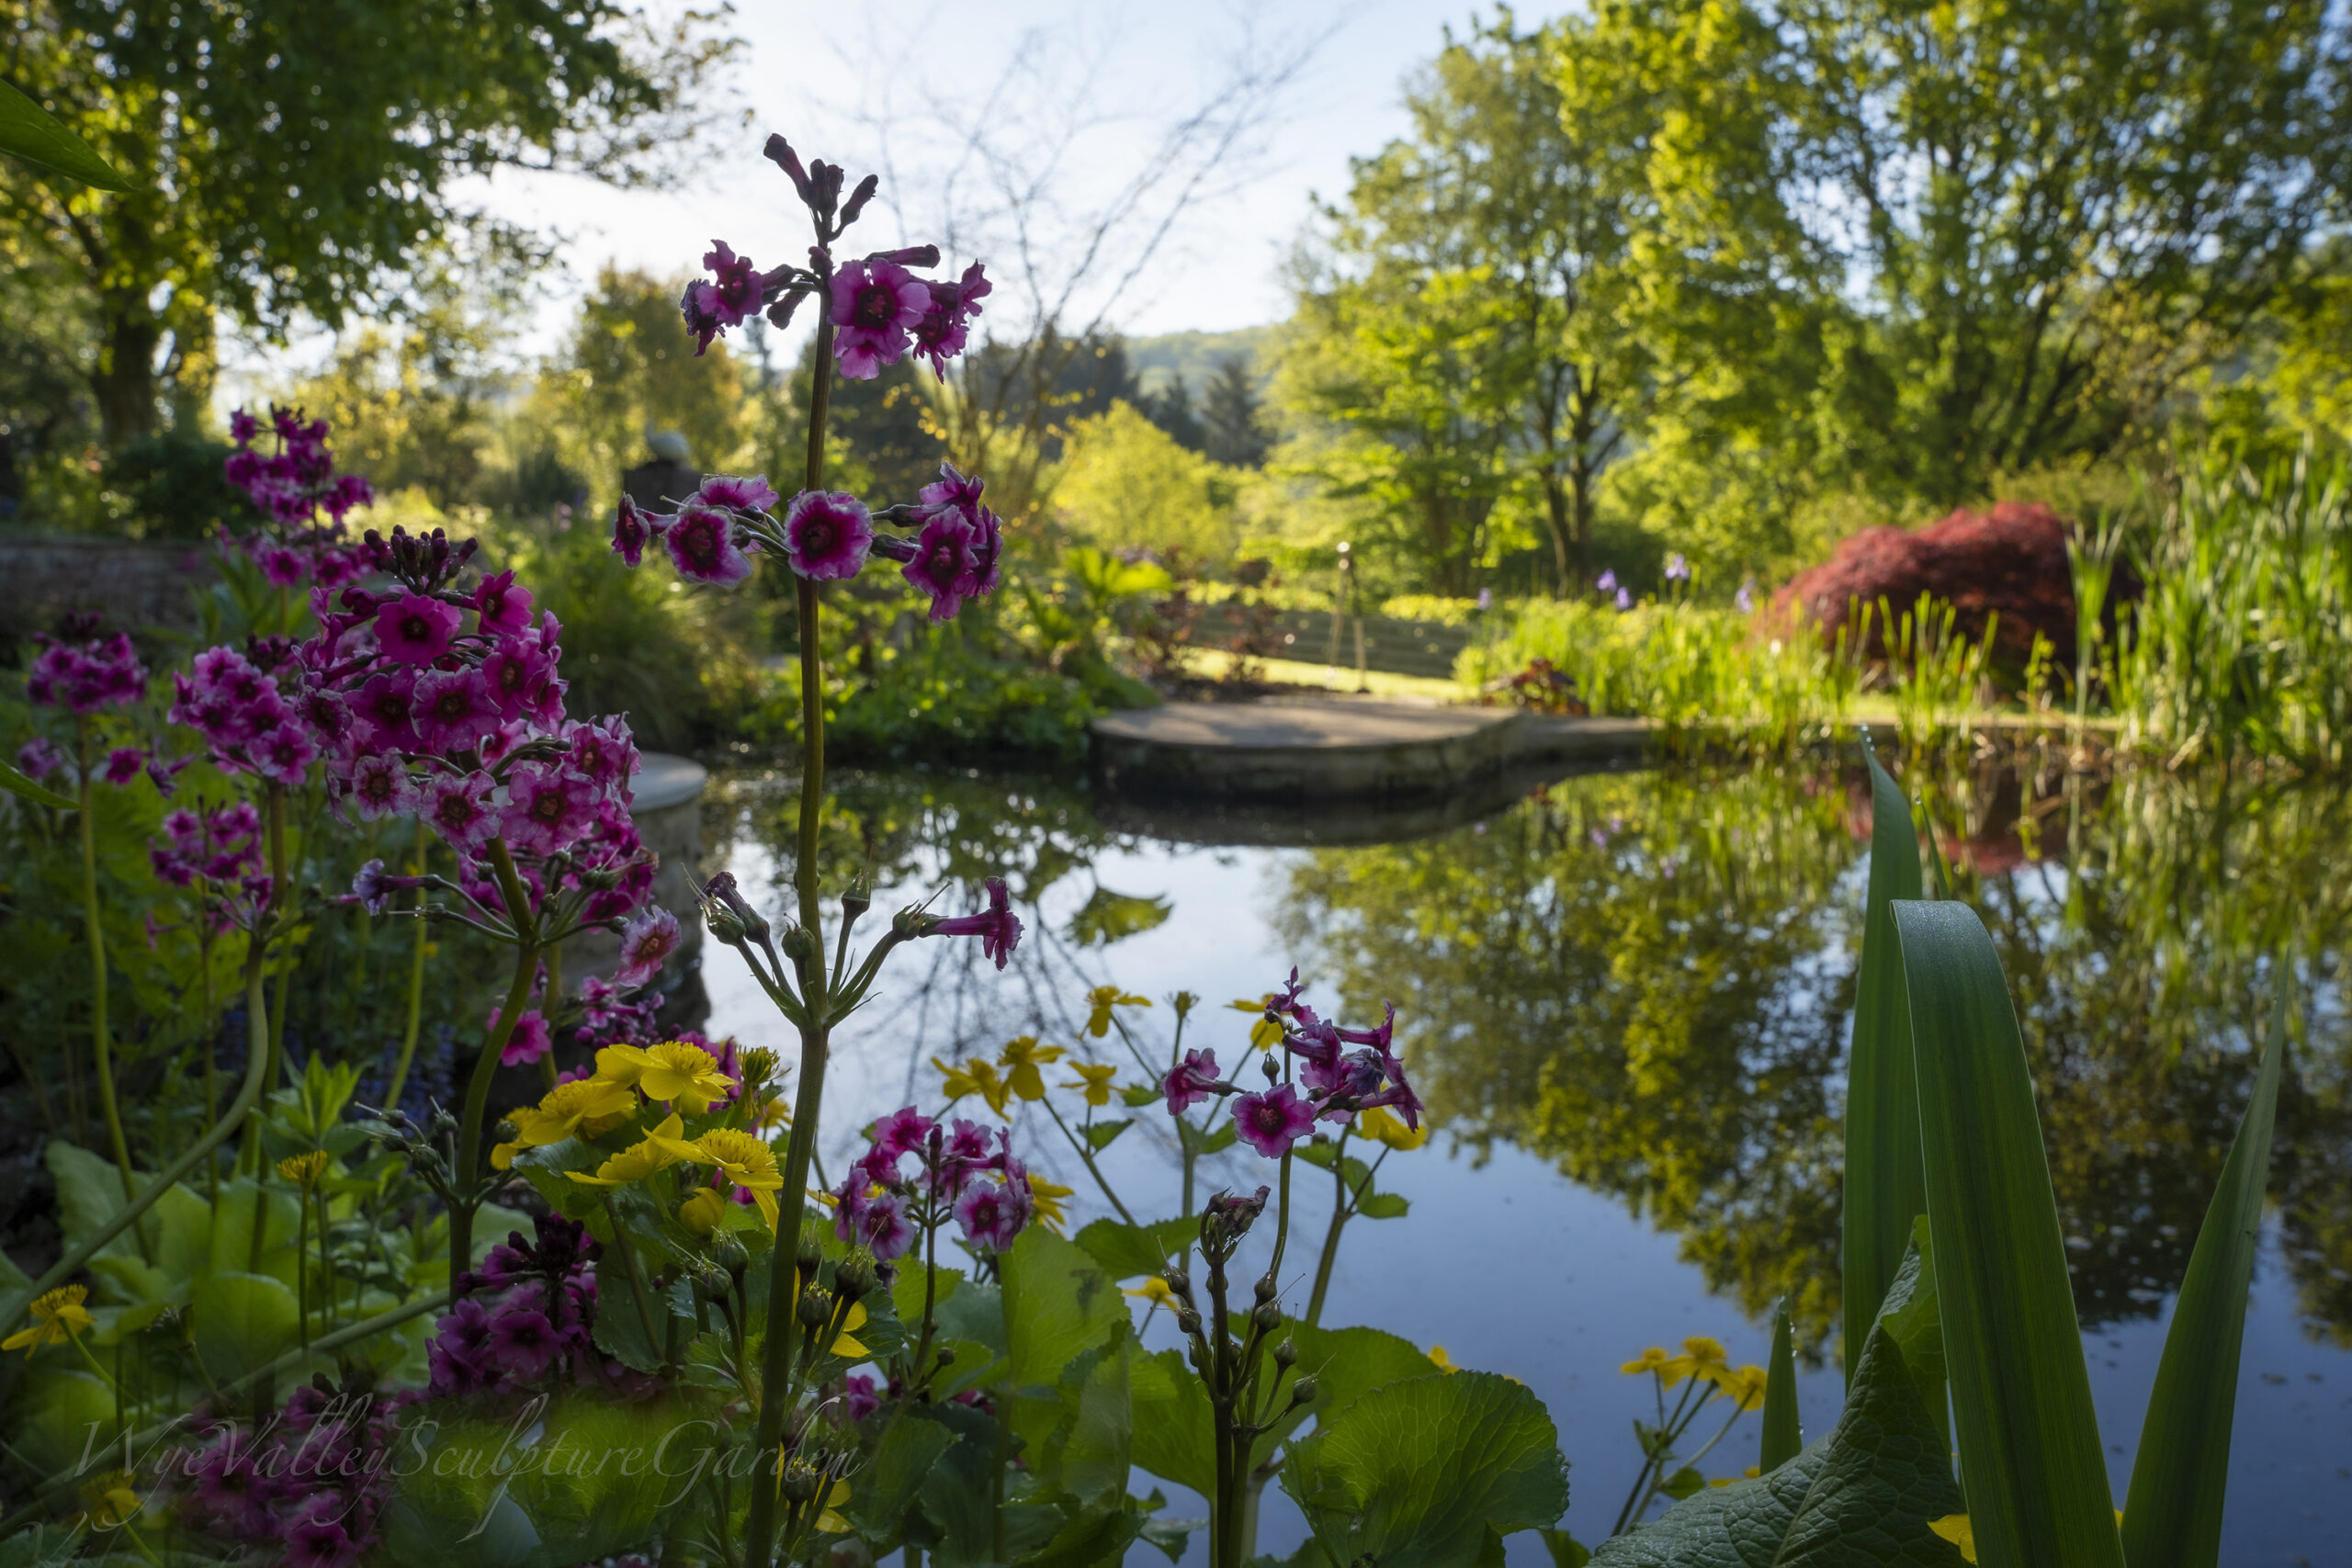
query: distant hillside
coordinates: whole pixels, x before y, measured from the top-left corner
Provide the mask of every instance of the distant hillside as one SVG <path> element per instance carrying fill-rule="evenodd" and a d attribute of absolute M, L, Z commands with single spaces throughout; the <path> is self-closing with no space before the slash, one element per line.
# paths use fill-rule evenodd
<path fill-rule="evenodd" d="M 1173 376 L 1180 374 L 1196 397 L 1220 360 L 1238 354 L 1249 361 L 1262 385 L 1270 367 L 1265 361 L 1282 328 L 1273 324 L 1221 333 L 1190 331 L 1147 337 L 1130 337 L 1125 340 L 1129 362 L 1136 367 L 1147 390 L 1157 391 Z"/>

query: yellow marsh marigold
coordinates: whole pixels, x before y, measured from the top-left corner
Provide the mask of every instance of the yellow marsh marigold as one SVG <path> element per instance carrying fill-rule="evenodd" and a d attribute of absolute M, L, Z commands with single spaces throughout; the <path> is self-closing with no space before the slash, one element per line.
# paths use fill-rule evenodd
<path fill-rule="evenodd" d="M 1741 1411 L 1759 1408 L 1764 1401 L 1768 1379 L 1766 1369 L 1750 1365 L 1734 1369 L 1720 1369 L 1713 1374 L 1713 1381 L 1725 1395 L 1731 1398 Z"/>
<path fill-rule="evenodd" d="M 756 1135 L 736 1129 L 713 1129 L 689 1143 L 658 1130 L 648 1137 L 682 1160 L 716 1168 L 737 1185 L 750 1190 L 764 1221 L 773 1231 L 778 1223 L 779 1209 L 775 1195 L 782 1186 L 782 1176 L 773 1150 Z"/>
<path fill-rule="evenodd" d="M 607 1187 L 628 1186 L 678 1163 L 684 1156 L 675 1152 L 683 1128 L 682 1119 L 673 1112 L 637 1144 L 605 1158 L 594 1175 L 569 1170 L 565 1174 L 573 1182 Z"/>
<path fill-rule="evenodd" d="M 277 1169 L 280 1178 L 307 1187 L 314 1183 L 323 1175 L 328 1164 L 328 1156 L 322 1151 L 315 1151 L 291 1156 L 277 1162 Z"/>
<path fill-rule="evenodd" d="M 37 1298 L 30 1305 L 31 1325 L 0 1341 L 0 1352 L 26 1348 L 28 1358 L 42 1346 L 65 1343 L 94 1327 L 95 1320 L 83 1304 L 88 1297 L 86 1288 L 77 1284 L 55 1289 Z"/>
<path fill-rule="evenodd" d="M 1007 1042 L 996 1062 L 1005 1069 L 1006 1083 L 1011 1091 L 1023 1100 L 1035 1101 L 1044 1099 L 1046 1089 L 1039 1068 L 1058 1060 L 1067 1054 L 1062 1047 L 1040 1044 L 1034 1035 L 1024 1035 Z"/>
<path fill-rule="evenodd" d="M 1087 994 L 1091 1010 L 1086 1028 L 1087 1032 L 1096 1038 L 1106 1037 L 1112 1023 L 1114 1008 L 1125 1006 L 1152 1006 L 1148 999 L 1139 995 L 1125 993 L 1115 986 L 1103 986 L 1092 989 Z"/>
<path fill-rule="evenodd" d="M 707 1236 L 714 1233 L 723 1220 L 728 1205 L 726 1199 L 713 1188 L 700 1188 L 679 1207 L 678 1219 L 684 1227 L 696 1235 Z"/>
<path fill-rule="evenodd" d="M 1258 1050 L 1272 1050 L 1281 1044 L 1284 1032 L 1281 1024 L 1265 1016 L 1267 1006 L 1275 1000 L 1279 993 L 1269 992 L 1256 1001 L 1238 998 L 1228 1004 L 1232 1010 L 1256 1015 L 1258 1021 L 1251 1028 L 1250 1041 L 1251 1047 Z"/>
<path fill-rule="evenodd" d="M 1062 1200 L 1072 1194 L 1073 1189 L 1048 1181 L 1032 1172 L 1028 1179 L 1033 1202 L 1033 1211 L 1036 1220 L 1057 1234 L 1061 1234 L 1067 1220 L 1067 1213 Z"/>
<path fill-rule="evenodd" d="M 1089 1106 L 1102 1107 L 1109 1104 L 1114 1086 L 1113 1081 L 1117 1070 L 1115 1066 L 1078 1063 L 1073 1063 L 1071 1070 L 1080 1075 L 1079 1080 L 1063 1083 L 1061 1088 L 1083 1089 L 1085 1101 Z"/>
<path fill-rule="evenodd" d="M 957 1066 L 951 1066 L 934 1056 L 932 1063 L 943 1075 L 944 1088 L 951 1101 L 969 1096 L 978 1096 L 1001 1117 L 1005 1111 L 1010 1089 L 993 1063 L 976 1057 Z"/>
<path fill-rule="evenodd" d="M 667 1041 L 647 1047 L 618 1043 L 599 1050 L 596 1060 L 596 1081 L 635 1089 L 649 1100 L 670 1102 L 690 1113 L 701 1114 L 734 1090 L 736 1081 L 719 1069 L 716 1058 L 703 1048 L 682 1041 Z"/>
<path fill-rule="evenodd" d="M 114 1530 L 142 1515 L 146 1504 L 137 1489 L 136 1478 L 129 1472 L 118 1470 L 98 1475 L 84 1488 L 84 1496 L 92 1506 L 76 1522 L 82 1527 L 102 1531 Z"/>
<path fill-rule="evenodd" d="M 1425 1113 L 1419 1129 L 1409 1128 L 1385 1106 L 1374 1106 L 1360 1111 L 1356 1120 L 1356 1133 L 1399 1152 L 1415 1150 L 1427 1143 L 1433 1130 Z"/>
<path fill-rule="evenodd" d="M 1164 1280 L 1158 1276 L 1151 1276 L 1145 1279 L 1140 1287 L 1122 1288 L 1122 1293 L 1143 1300 L 1152 1307 L 1165 1307 L 1171 1311 L 1179 1310 L 1182 1303 Z"/>

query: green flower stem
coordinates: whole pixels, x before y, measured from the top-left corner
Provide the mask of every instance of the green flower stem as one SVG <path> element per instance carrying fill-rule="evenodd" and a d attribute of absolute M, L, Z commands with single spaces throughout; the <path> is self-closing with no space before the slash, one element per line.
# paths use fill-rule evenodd
<path fill-rule="evenodd" d="M 85 923 L 92 966 L 92 1028 L 93 1054 L 101 1108 L 112 1152 L 121 1176 L 126 1202 L 137 1200 L 138 1186 L 119 1110 L 111 1062 L 108 1017 L 108 973 L 97 893 L 94 813 L 94 782 L 87 718 L 76 716 L 75 727 L 79 783 L 79 832 L 82 858 Z M 133 1231 L 142 1259 L 152 1264 L 153 1258 L 141 1226 Z"/>
<path fill-rule="evenodd" d="M 1385 1148 L 1368 1168 L 1363 1182 L 1351 1187 L 1344 1175 L 1344 1151 L 1351 1127 L 1344 1128 L 1334 1151 L 1335 1210 L 1326 1236 L 1304 1322 L 1310 1326 L 1318 1325 L 1344 1225 L 1354 1214 L 1374 1176 L 1391 1151 Z"/>
<path fill-rule="evenodd" d="M 796 875 L 799 924 L 810 941 L 810 953 L 800 970 L 807 1022 L 800 1028 L 801 1057 L 794 1115 L 778 1194 L 792 1224 L 780 1223 L 771 1258 L 769 1315 L 792 1313 L 798 1295 L 794 1288 L 800 1235 L 807 1222 L 806 1185 L 818 1124 L 829 1045 L 828 1000 L 820 899 L 819 841 L 824 765 L 824 725 L 819 595 L 814 581 L 795 577 L 804 741 Z M 780 1454 L 784 1429 L 797 1386 L 792 1375 L 791 1335 L 770 1332 L 765 1336 L 753 1483 L 745 1528 L 743 1561 L 752 1568 L 769 1568 L 775 1540 L 777 1483 L 768 1468 Z M 832 364 L 832 324 L 820 313 L 814 350 L 813 386 L 807 449 L 806 489 L 821 489 Z"/>
<path fill-rule="evenodd" d="M 602 1193 L 603 1206 L 614 1234 L 613 1247 L 622 1255 L 626 1278 L 639 1322 L 650 1347 L 659 1348 L 662 1342 L 649 1303 L 649 1290 L 641 1264 L 622 1220 L 612 1190 L 605 1189 Z"/>
<path fill-rule="evenodd" d="M 423 987 L 428 948 L 429 923 L 425 915 L 429 892 L 421 886 L 415 892 L 415 925 L 407 990 L 405 1021 L 401 1050 L 385 1097 L 386 1109 L 397 1108 L 412 1065 L 420 1032 Z M 425 827 L 420 817 L 416 828 L 416 840 L 411 859 L 409 875 L 424 876 L 429 852 Z"/>
<path fill-rule="evenodd" d="M 554 1088 L 560 1076 L 556 1056 L 554 1028 L 559 1000 L 561 995 L 561 943 L 549 944 L 545 954 L 546 978 L 541 1010 L 543 1021 L 548 1032 L 548 1046 L 539 1058 L 544 1081 L 548 1088 Z"/>
<path fill-rule="evenodd" d="M 1115 1193 L 1100 1168 L 1091 1149 L 1066 1122 L 1048 1097 L 1041 1100 L 1050 1117 L 1079 1156 L 1102 1192 L 1123 1221 L 1131 1225 L 1138 1224 L 1132 1213 Z"/>
<path fill-rule="evenodd" d="M 308 1252 L 310 1203 L 307 1192 L 298 1198 L 297 1275 L 299 1345 L 307 1353 L 311 1339 L 310 1274 Z"/>
<path fill-rule="evenodd" d="M 118 1235 L 131 1224 L 222 1143 L 246 1118 L 261 1099 L 268 1025 L 261 979 L 266 945 L 256 938 L 247 959 L 245 991 L 250 1023 L 247 1075 L 234 1101 L 220 1120 L 182 1156 L 161 1172 L 123 1209 L 105 1222 L 78 1245 L 68 1249 L 50 1269 L 13 1295 L 0 1298 L 0 1323 L 13 1323 L 31 1301 L 67 1281 Z M 5 1538 L 10 1529 L 0 1529 L 0 1538 Z"/>
<path fill-rule="evenodd" d="M 336 1297 L 336 1282 L 330 1246 L 330 1200 L 322 1183 L 311 1188 L 318 1205 L 318 1238 L 320 1243 L 321 1296 L 320 1325 L 322 1332 L 330 1328 L 334 1321 Z"/>
<path fill-rule="evenodd" d="M 206 895 L 205 880 L 200 876 L 196 880 L 198 929 L 200 966 L 200 1011 L 198 1031 L 206 1120 L 208 1126 L 218 1119 L 216 1045 L 214 1021 L 217 1003 L 212 955 L 213 938 Z M 219 1193 L 218 1162 L 206 1162 L 208 1199 L 217 1204 Z"/>
<path fill-rule="evenodd" d="M 510 921 L 523 939 L 517 948 L 514 976 L 497 1019 L 469 1078 L 453 1170 L 457 1197 L 450 1210 L 450 1268 L 453 1289 L 460 1272 L 470 1268 L 473 1223 L 483 1159 L 482 1134 L 492 1081 L 538 973 L 540 954 L 527 896 L 503 835 L 490 840 L 490 856 Z"/>

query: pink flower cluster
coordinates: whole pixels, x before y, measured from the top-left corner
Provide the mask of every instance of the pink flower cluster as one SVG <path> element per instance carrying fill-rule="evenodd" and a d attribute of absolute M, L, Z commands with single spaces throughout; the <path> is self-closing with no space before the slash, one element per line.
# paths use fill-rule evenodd
<path fill-rule="evenodd" d="M 209 905 L 202 915 L 216 924 L 247 924 L 271 902 L 273 885 L 264 864 L 261 814 L 248 802 L 241 802 L 214 809 L 202 805 L 173 810 L 163 818 L 161 840 L 150 839 L 150 859 L 157 878 L 170 886 L 187 889 L 202 879 Z"/>
<path fill-rule="evenodd" d="M 365 569 L 364 554 L 343 540 L 343 519 L 351 510 L 373 504 L 372 488 L 363 476 L 338 473 L 327 445 L 328 423 L 304 420 L 301 410 L 272 406 L 267 424 L 243 408 L 231 416 L 231 433 L 238 449 L 223 461 L 223 474 L 276 528 L 271 532 L 237 538 L 223 534 L 222 547 L 243 549 L 275 587 L 295 587 L 309 578 L 328 591 L 356 579 Z M 267 434 L 276 443 L 275 454 L 266 454 L 254 445 Z"/>
<path fill-rule="evenodd" d="M 278 676 L 243 651 L 219 646 L 197 654 L 190 671 L 175 675 L 175 698 L 167 717 L 195 730 L 204 739 L 215 766 L 230 773 L 252 773 L 288 787 L 300 785 L 320 751 L 318 732 L 310 718 L 279 684 Z M 288 662 L 292 650 L 280 639 L 262 639 L 251 649 L 290 680 L 300 676 Z"/>
<path fill-rule="evenodd" d="M 842 168 L 819 160 L 805 166 L 783 137 L 770 136 L 763 153 L 788 175 L 816 229 L 809 268 L 787 264 L 765 272 L 718 239 L 702 259 L 709 276 L 688 283 L 681 300 L 682 314 L 701 355 L 711 341 L 764 310 L 770 322 L 786 326 L 803 298 L 820 297 L 833 334 L 832 352 L 842 375 L 869 380 L 912 351 L 944 378 L 945 362 L 965 351 L 971 320 L 993 288 L 976 261 L 953 283 L 917 278 L 908 268 L 937 266 L 940 252 L 929 245 L 880 252 L 836 265 L 831 249 L 879 187 L 871 175 L 842 203 Z"/>
<path fill-rule="evenodd" d="M 598 1249 L 582 1226 L 559 1215 L 540 1215 L 530 1241 L 515 1231 L 486 1255 L 481 1269 L 466 1272 L 458 1282 L 459 1296 L 451 1312 L 438 1320 L 428 1351 L 432 1391 L 436 1396 L 489 1394 L 529 1389 L 561 1374 L 627 1396 L 646 1392 L 621 1363 L 606 1359 L 593 1343 L 593 1326 L 599 1300 L 594 1261 Z"/>
<path fill-rule="evenodd" d="M 913 1246 L 919 1231 L 938 1226 L 952 1213 L 968 1247 L 987 1254 L 1008 1249 L 1035 1216 L 1035 1201 L 1024 1165 L 1010 1153 L 1010 1129 L 995 1133 L 962 1118 L 944 1128 L 910 1105 L 879 1120 L 872 1130 L 873 1143 L 835 1191 L 835 1234 L 845 1242 L 865 1246 L 882 1262 L 902 1256 Z M 902 1167 L 910 1155 L 917 1161 L 911 1173 Z"/>
<path fill-rule="evenodd" d="M 1238 1136 L 1266 1157 L 1280 1158 L 1298 1138 L 1310 1134 L 1317 1120 L 1345 1123 L 1362 1110 L 1396 1107 L 1410 1128 L 1418 1130 L 1421 1107 L 1392 1047 L 1395 1009 L 1390 1004 L 1379 1027 L 1364 1030 L 1340 1028 L 1298 999 L 1301 989 L 1295 968 L 1285 987 L 1269 999 L 1265 1017 L 1283 1030 L 1282 1047 L 1299 1061 L 1298 1084 L 1280 1083 L 1252 1093 L 1219 1077 L 1215 1052 L 1191 1051 L 1160 1082 L 1170 1113 L 1180 1116 L 1193 1104 L 1214 1096 L 1236 1096 L 1232 1115 Z"/>
<path fill-rule="evenodd" d="M 34 705 L 62 707 L 76 715 L 91 715 L 108 705 L 120 706 L 136 703 L 145 695 L 147 673 L 128 636 L 119 632 L 111 637 L 75 643 L 42 635 L 38 639 L 41 646 L 27 677 L 27 695 Z"/>
<path fill-rule="evenodd" d="M 237 1552 L 274 1546 L 283 1568 L 350 1568 L 378 1542 L 381 1512 L 391 1499 L 401 1410 L 416 1395 L 331 1392 L 315 1385 L 296 1390 L 282 1411 L 254 1430 L 230 1420 L 214 1425 L 205 1444 L 187 1454 L 183 1474 L 166 1476 L 179 1517 L 196 1534 Z"/>
<path fill-rule="evenodd" d="M 854 494 L 808 490 L 795 496 L 778 519 L 771 510 L 781 497 L 762 477 L 713 476 L 676 513 L 653 513 L 623 497 L 615 520 L 612 548 L 631 568 L 639 563 L 649 544 L 661 543 L 682 577 L 714 585 L 732 585 L 750 577 L 753 552 L 781 556 L 797 576 L 818 581 L 851 579 L 876 557 L 898 563 L 904 581 L 928 596 L 931 620 L 950 621 L 967 601 L 996 591 L 1003 544 L 1000 520 L 980 500 L 985 482 L 942 464 L 942 479 L 922 489 L 918 502 L 873 513 Z M 910 529 L 902 535 L 876 532 L 876 517 Z"/>

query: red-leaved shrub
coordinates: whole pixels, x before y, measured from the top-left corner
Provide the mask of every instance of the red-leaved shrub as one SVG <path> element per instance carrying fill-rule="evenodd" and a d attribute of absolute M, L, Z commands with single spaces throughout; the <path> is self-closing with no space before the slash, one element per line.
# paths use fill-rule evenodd
<path fill-rule="evenodd" d="M 1917 532 L 1886 525 L 1866 529 L 1840 542 L 1828 560 L 1796 576 L 1775 595 L 1775 608 L 1810 620 L 1826 640 L 1835 637 L 1855 602 L 1872 606 L 1883 597 L 1895 616 L 1913 609 L 1922 591 L 1957 607 L 1957 631 L 1981 638 L 1988 617 L 1997 612 L 1995 661 L 2012 668 L 2025 663 L 2037 630 L 2048 638 L 2061 665 L 2071 665 L 2075 656 L 2075 612 L 2066 546 L 2067 524 L 2054 510 L 2039 502 L 2002 502 L 1984 511 L 1959 510 Z M 1869 657 L 1883 657 L 1885 626 L 1875 614 L 1870 626 Z"/>

